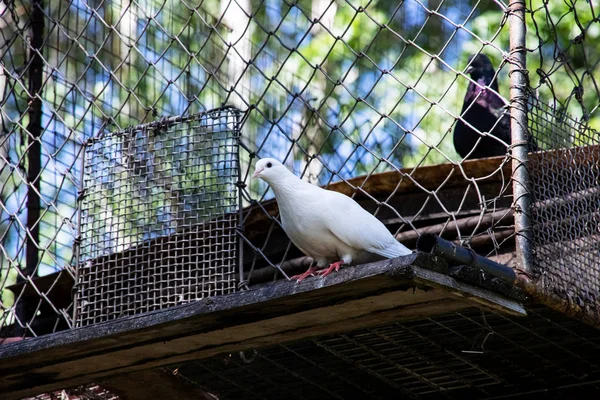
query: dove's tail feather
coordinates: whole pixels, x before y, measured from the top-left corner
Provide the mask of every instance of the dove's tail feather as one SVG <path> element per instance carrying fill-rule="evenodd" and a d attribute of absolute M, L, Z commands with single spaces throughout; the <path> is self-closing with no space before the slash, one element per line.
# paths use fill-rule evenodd
<path fill-rule="evenodd" d="M 373 250 L 371 252 L 387 258 L 393 258 L 401 256 L 406 255 L 412 254 L 412 251 L 398 241 L 394 241 L 394 244 L 383 249 L 379 249 Z"/>

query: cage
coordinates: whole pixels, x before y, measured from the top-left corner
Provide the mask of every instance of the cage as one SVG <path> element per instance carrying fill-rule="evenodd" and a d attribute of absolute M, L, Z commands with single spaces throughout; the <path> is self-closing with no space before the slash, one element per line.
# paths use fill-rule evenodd
<path fill-rule="evenodd" d="M 240 200 L 238 186 L 239 178 L 238 149 L 240 112 L 233 108 L 224 108 L 186 117 L 168 118 L 159 122 L 132 127 L 118 132 L 104 132 L 86 142 L 80 202 L 81 217 L 76 288 L 75 326 L 84 326 L 124 316 L 147 312 L 207 297 L 227 294 L 235 291 L 237 285 L 239 204 Z"/>
<path fill-rule="evenodd" d="M 563 319 L 548 307 L 599 327 L 598 164 L 600 110 L 598 9 L 594 2 L 549 0 L 378 0 L 234 0 L 182 2 L 172 0 L 102 1 L 0 1 L 0 166 L 0 313 L 0 358 L 13 358 L 0 368 L 0 391 L 33 396 L 30 375 L 49 377 L 38 386 L 53 389 L 110 373 L 206 357 L 188 375 L 202 382 L 231 376 L 214 387 L 233 397 L 281 397 L 278 387 L 293 397 L 297 382 L 279 383 L 282 376 L 314 381 L 314 363 L 297 370 L 285 361 L 312 358 L 337 364 L 336 381 L 348 383 L 358 376 L 366 382 L 385 382 L 383 397 L 404 385 L 407 397 L 468 394 L 477 397 L 508 395 L 552 389 L 553 379 L 547 372 L 562 362 L 545 353 L 563 347 L 575 369 L 560 364 L 560 392 L 579 381 L 594 387 L 598 375 L 593 362 L 586 378 L 582 359 L 597 348 L 577 321 Z M 374 265 L 350 266 L 338 275 L 294 285 L 285 278 L 306 271 L 312 260 L 293 244 L 282 229 L 274 193 L 265 182 L 250 179 L 257 159 L 275 157 L 302 180 L 351 196 L 411 250 L 423 234 L 433 234 L 513 270 L 518 278 L 503 286 L 478 269 L 451 265 L 439 258 L 415 265 L 440 280 L 397 283 L 381 276 L 361 276 Z M 330 297 L 320 310 L 356 301 L 367 309 L 369 295 L 394 308 L 396 299 L 425 296 L 437 313 L 413 322 L 398 322 L 379 308 L 374 316 L 390 318 L 385 325 L 362 327 L 327 314 L 328 337 L 301 339 L 297 348 L 284 342 L 294 335 L 313 336 L 311 307 L 323 292 Z M 445 345 L 458 339 L 468 345 L 492 331 L 507 338 L 502 345 L 487 341 L 494 354 L 448 356 Z M 257 350 L 257 361 L 228 371 L 218 361 L 243 345 Z M 448 296 L 457 294 L 495 307 L 482 327 L 479 312 Z M 466 153 L 456 144 L 460 129 L 482 147 Z M 343 398 L 348 388 L 322 385 L 318 395 Z M 274 335 L 242 338 L 246 322 Z M 247 382 L 260 384 L 268 393 L 242 388 Z M 430 345 L 436 348 L 430 360 L 419 356 Z M 548 331 L 555 335 L 543 346 L 536 346 Z M 484 77 L 474 71 L 481 61 L 487 69 Z M 485 303 L 485 294 L 501 297 L 502 301 Z M 372 288 L 357 277 L 383 284 Z M 420 342 L 442 324 L 444 330 Z M 415 363 L 400 361 L 408 353 Z M 567 320 L 575 327 L 561 331 Z M 113 368 L 111 356 L 123 363 Z M 159 320 L 164 331 L 150 324 Z"/>
<path fill-rule="evenodd" d="M 541 292 L 553 300 L 558 307 L 566 307 L 569 313 L 588 321 L 596 321 L 600 316 L 600 300 L 598 296 L 600 289 L 600 216 L 599 212 L 600 196 L 600 133 L 589 125 L 586 119 L 574 119 L 559 108 L 532 99 L 529 126 L 531 132 L 537 137 L 540 144 L 550 150 L 538 154 L 529 161 L 531 177 L 531 220 L 530 227 L 532 247 L 529 261 Z"/>

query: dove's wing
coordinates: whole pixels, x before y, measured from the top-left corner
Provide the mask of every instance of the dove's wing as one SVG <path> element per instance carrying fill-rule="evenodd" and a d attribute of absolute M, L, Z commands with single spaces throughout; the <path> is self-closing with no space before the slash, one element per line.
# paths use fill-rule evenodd
<path fill-rule="evenodd" d="M 333 191 L 327 191 L 322 202 L 323 221 L 331 233 L 346 245 L 356 249 L 363 250 L 385 257 L 390 258 L 413 253 L 396 240 L 387 229 L 384 224 L 349 197 Z"/>

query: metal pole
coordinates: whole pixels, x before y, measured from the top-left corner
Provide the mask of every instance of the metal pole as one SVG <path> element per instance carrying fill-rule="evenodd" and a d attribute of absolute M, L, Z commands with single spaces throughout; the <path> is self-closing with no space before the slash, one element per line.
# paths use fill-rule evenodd
<path fill-rule="evenodd" d="M 42 134 L 42 106 L 41 95 L 43 79 L 43 60 L 41 53 L 43 45 L 44 25 L 43 0 L 32 0 L 30 58 L 28 68 L 28 90 L 29 94 L 28 105 L 29 122 L 26 130 L 28 137 L 27 158 L 28 162 L 27 175 L 28 188 L 27 193 L 27 226 L 26 249 L 26 264 L 18 280 L 22 282 L 28 277 L 35 275 L 39 262 L 39 221 L 41 213 L 40 194 L 41 164 L 41 143 L 40 138 Z M 36 304 L 28 304 L 24 296 L 16 307 L 16 314 L 22 323 L 28 324 L 34 316 Z M 23 330 L 19 330 L 18 334 L 23 334 Z"/>
<path fill-rule="evenodd" d="M 27 247 L 27 260 L 26 267 L 27 275 L 33 274 L 37 267 L 39 259 L 39 246 L 40 188 L 41 158 L 42 111 L 41 92 L 43 74 L 43 61 L 40 53 L 42 48 L 44 24 L 42 8 L 42 0 L 34 0 L 32 4 L 31 25 L 32 32 L 31 39 L 30 62 L 28 74 L 29 78 L 29 123 L 27 127 L 28 136 L 28 169 L 27 173 L 28 181 L 27 207 L 28 211 L 27 226 L 29 231 Z"/>
<path fill-rule="evenodd" d="M 416 247 L 420 251 L 431 253 L 460 264 L 469 266 L 480 269 L 489 274 L 502 279 L 510 283 L 515 283 L 515 271 L 509 267 L 488 259 L 477 254 L 472 250 L 456 245 L 433 234 L 425 234 L 419 237 Z"/>
<path fill-rule="evenodd" d="M 526 275 L 532 276 L 532 237 L 530 217 L 531 205 L 531 198 L 528 165 L 527 115 L 528 83 L 526 65 L 526 23 L 525 16 L 526 6 L 524 0 L 509 0 L 509 15 L 510 55 L 509 59 L 510 67 L 510 104 L 512 151 L 513 189 L 513 202 L 516 236 L 516 248 L 518 263 L 518 269 Z"/>
<path fill-rule="evenodd" d="M 77 236 L 74 242 L 73 248 L 75 257 L 74 285 L 72 289 L 72 303 L 73 307 L 72 314 L 72 320 L 71 327 L 77 327 L 81 326 L 78 322 L 79 314 L 79 301 L 78 297 L 80 288 L 79 284 L 80 282 L 81 262 L 82 242 L 83 202 L 85 194 L 85 178 L 86 152 L 91 140 L 90 138 L 83 143 L 82 144 L 80 168 L 80 185 L 78 193 L 77 204 L 78 213 L 77 218 Z"/>

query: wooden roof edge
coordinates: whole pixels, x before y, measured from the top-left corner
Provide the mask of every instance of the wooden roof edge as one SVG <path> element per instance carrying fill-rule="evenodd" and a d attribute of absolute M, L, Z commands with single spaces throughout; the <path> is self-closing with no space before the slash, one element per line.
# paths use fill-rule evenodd
<path fill-rule="evenodd" d="M 280 281 L 257 287 L 251 290 L 202 300 L 157 311 L 42 336 L 0 346 L 0 391 L 6 399 L 16 399 L 125 373 L 208 357 L 228 351 L 237 351 L 371 326 L 391 321 L 416 319 L 473 307 L 514 315 L 526 315 L 523 305 L 518 301 L 472 284 L 459 281 L 444 272 L 445 260 L 423 253 L 415 253 L 410 255 L 345 269 L 324 278 L 311 278 L 299 284 L 293 281 Z"/>
<path fill-rule="evenodd" d="M 39 296 L 38 291 L 46 294 L 50 293 L 52 288 L 65 287 L 72 287 L 74 282 L 74 277 L 68 272 L 64 268 L 46 275 L 30 277 L 31 281 L 35 286 L 37 290 L 33 288 L 29 280 L 21 281 L 5 287 L 7 289 L 14 293 L 15 296 L 19 296 L 25 288 L 24 296 Z"/>
<path fill-rule="evenodd" d="M 343 181 L 335 182 L 325 187 L 331 190 L 338 191 L 350 195 L 358 189 L 372 195 L 388 194 L 396 190 L 404 193 L 421 192 L 425 189 L 434 190 L 443 185 L 450 187 L 460 186 L 470 183 L 471 179 L 490 182 L 502 179 L 501 171 L 505 172 L 510 169 L 510 163 L 506 157 L 493 157 L 473 160 L 467 160 L 460 163 L 447 163 L 417 167 L 399 169 L 398 171 L 388 171 L 381 173 L 360 176 Z"/>

